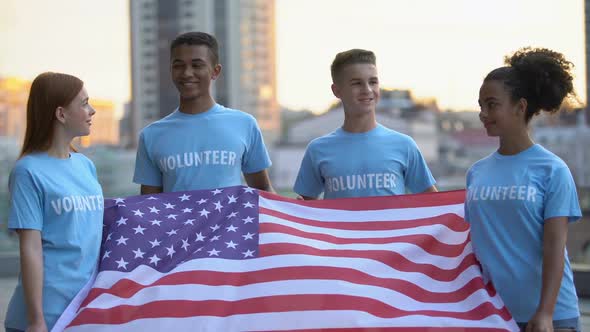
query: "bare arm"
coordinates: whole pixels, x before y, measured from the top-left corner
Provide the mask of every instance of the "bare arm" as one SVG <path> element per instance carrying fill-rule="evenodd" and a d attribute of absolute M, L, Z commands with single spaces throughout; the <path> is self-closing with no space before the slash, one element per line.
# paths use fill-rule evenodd
<path fill-rule="evenodd" d="M 29 325 L 28 331 L 47 331 L 46 323 L 44 319 L 42 302 L 43 290 L 43 280 L 44 276 L 43 265 L 43 254 L 40 230 L 22 229 L 17 231 L 19 236 L 20 250 L 20 262 L 23 287 Z"/>
<path fill-rule="evenodd" d="M 244 173 L 244 177 L 248 186 L 261 190 L 267 191 L 268 192 L 275 193 L 274 189 L 273 189 L 268 175 L 267 170 L 261 170 L 263 171 L 248 174 Z"/>
<path fill-rule="evenodd" d="M 143 185 L 141 185 L 140 190 L 141 195 L 152 194 L 156 194 L 164 192 L 162 187 Z"/>
<path fill-rule="evenodd" d="M 554 217 L 546 220 L 543 229 L 543 257 L 542 280 L 542 288 L 540 301 L 535 314 L 529 322 L 527 326 L 527 331 L 543 331 L 548 328 L 552 327 L 552 319 L 554 310 L 562 280 L 564 265 L 565 245 L 566 245 L 568 226 L 567 217 Z"/>
<path fill-rule="evenodd" d="M 436 192 L 438 192 L 438 190 L 435 185 L 432 185 L 432 186 L 423 191 L 423 193 Z"/>
<path fill-rule="evenodd" d="M 297 198 L 299 200 L 317 200 L 317 198 L 311 197 L 310 196 L 298 195 Z"/>

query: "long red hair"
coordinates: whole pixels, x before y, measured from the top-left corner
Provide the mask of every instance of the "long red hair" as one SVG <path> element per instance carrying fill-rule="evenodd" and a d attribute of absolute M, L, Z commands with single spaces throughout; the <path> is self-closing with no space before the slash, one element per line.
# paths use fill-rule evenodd
<path fill-rule="evenodd" d="M 55 112 L 58 107 L 67 107 L 74 99 L 83 88 L 83 81 L 72 75 L 60 73 L 46 72 L 37 76 L 32 83 L 27 103 L 27 122 L 25 135 L 20 157 L 34 152 L 47 151 L 50 147 L 53 141 L 55 128 L 54 125 L 56 118 Z"/>

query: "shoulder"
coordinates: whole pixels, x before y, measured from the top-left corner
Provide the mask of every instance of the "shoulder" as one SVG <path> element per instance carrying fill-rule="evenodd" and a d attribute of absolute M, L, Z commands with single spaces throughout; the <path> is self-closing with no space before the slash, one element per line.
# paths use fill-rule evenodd
<path fill-rule="evenodd" d="M 308 149 L 311 148 L 321 148 L 327 145 L 331 145 L 338 141 L 342 140 L 343 136 L 339 134 L 339 130 L 336 130 L 332 132 L 322 136 L 316 138 L 310 141 L 308 145 Z"/>
<path fill-rule="evenodd" d="M 242 121 L 243 121 L 250 124 L 256 124 L 256 120 L 255 117 L 248 113 L 241 110 L 231 108 L 223 106 L 218 104 L 217 107 L 217 111 L 216 109 L 217 114 L 225 117 L 229 117 L 235 120 Z"/>
<path fill-rule="evenodd" d="M 168 127 L 176 121 L 178 120 L 177 111 L 178 110 L 174 110 L 174 111 L 163 118 L 155 121 L 149 124 L 143 128 L 140 132 L 141 135 L 145 135 L 149 134 L 155 130 Z"/>
<path fill-rule="evenodd" d="M 79 164 L 87 167 L 94 171 L 95 167 L 95 166 L 93 162 L 85 155 L 81 153 L 76 152 L 72 152 L 71 155 L 73 161 Z"/>
<path fill-rule="evenodd" d="M 389 128 L 382 125 L 379 125 L 379 135 L 382 136 L 386 137 L 390 140 L 394 141 L 397 143 L 404 143 L 412 146 L 416 146 L 414 139 L 410 136 L 399 132 Z"/>

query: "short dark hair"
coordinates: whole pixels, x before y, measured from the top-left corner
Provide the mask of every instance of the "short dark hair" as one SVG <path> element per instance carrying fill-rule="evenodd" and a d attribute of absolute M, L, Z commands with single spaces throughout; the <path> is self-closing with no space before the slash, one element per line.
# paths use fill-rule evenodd
<path fill-rule="evenodd" d="M 513 55 L 505 57 L 506 66 L 495 69 L 487 75 L 484 81 L 497 80 L 503 82 L 513 101 L 523 98 L 527 100 L 527 108 L 525 118 L 527 123 L 536 115 L 543 111 L 553 113 L 558 112 L 564 99 L 570 95 L 575 96 L 573 85 L 573 77 L 571 73 L 574 64 L 565 59 L 563 54 L 544 48 L 527 48 L 518 49 Z"/>
<path fill-rule="evenodd" d="M 375 54 L 371 51 L 360 49 L 352 49 L 347 51 L 341 52 L 336 55 L 331 65 L 331 74 L 333 82 L 335 82 L 337 77 L 340 75 L 344 67 L 354 64 L 371 64 L 376 65 L 376 58 Z"/>
<path fill-rule="evenodd" d="M 217 41 L 215 37 L 207 33 L 203 32 L 188 32 L 179 35 L 171 42 L 170 49 L 170 54 L 176 48 L 182 45 L 204 45 L 209 49 L 213 65 L 219 64 L 219 46 Z"/>

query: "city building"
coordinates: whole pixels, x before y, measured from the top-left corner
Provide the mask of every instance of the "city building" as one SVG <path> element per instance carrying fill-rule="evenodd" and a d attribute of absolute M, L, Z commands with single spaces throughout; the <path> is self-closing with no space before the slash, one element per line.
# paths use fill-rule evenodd
<path fill-rule="evenodd" d="M 86 147 L 93 145 L 119 145 L 120 140 L 119 127 L 119 120 L 117 114 L 117 109 L 115 105 L 112 101 L 92 98 L 90 101 L 91 106 L 96 110 L 96 112 L 92 119 L 91 135 L 79 138 L 81 146 Z"/>
<path fill-rule="evenodd" d="M 31 82 L 21 79 L 13 77 L 9 77 L 5 78 L 0 78 L 0 136 L 14 137 L 17 141 L 21 142 L 24 137 L 26 128 L 26 107 L 28 95 L 30 88 Z"/>
<path fill-rule="evenodd" d="M 218 103 L 250 113 L 257 119 L 267 141 L 274 141 L 280 132 L 280 113 L 276 93 L 275 20 L 275 0 L 171 0 L 167 1 L 147 0 L 130 1 L 132 100 L 129 127 L 134 139 L 131 145 L 136 145 L 138 132 L 148 124 L 161 118 L 172 112 L 178 104 L 178 95 L 171 81 L 169 71 L 169 44 L 176 35 L 190 31 L 203 31 L 215 35 L 220 45 L 220 58 L 223 68 L 221 75 L 214 84 L 214 95 Z"/>

